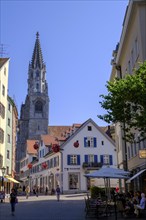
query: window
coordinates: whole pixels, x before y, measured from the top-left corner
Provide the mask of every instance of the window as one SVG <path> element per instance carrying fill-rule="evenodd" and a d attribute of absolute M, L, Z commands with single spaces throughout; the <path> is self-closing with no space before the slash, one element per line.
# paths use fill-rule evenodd
<path fill-rule="evenodd" d="M 5 109 L 4 105 L 0 102 L 0 115 L 4 120 L 5 116 Z"/>
<path fill-rule="evenodd" d="M 6 66 L 4 69 L 4 75 L 6 75 Z"/>
<path fill-rule="evenodd" d="M 6 86 L 2 85 L 2 95 L 5 96 L 5 87 Z"/>
<path fill-rule="evenodd" d="M 104 145 L 104 141 L 101 141 L 101 144 Z"/>
<path fill-rule="evenodd" d="M 96 147 L 96 138 L 94 137 L 85 137 L 84 140 L 84 147 Z"/>
<path fill-rule="evenodd" d="M 68 155 L 67 160 L 67 164 L 70 165 L 80 165 L 80 155 Z"/>
<path fill-rule="evenodd" d="M 36 90 L 39 91 L 39 84 L 37 82 L 36 86 Z"/>
<path fill-rule="evenodd" d="M 97 163 L 97 155 L 91 154 L 87 155 L 85 155 L 85 163 Z"/>
<path fill-rule="evenodd" d="M 68 181 L 69 179 L 69 189 L 79 189 L 79 174 L 77 173 L 70 173 L 69 176 Z"/>
<path fill-rule="evenodd" d="M 39 71 L 36 72 L 36 76 L 38 79 L 39 75 Z"/>
<path fill-rule="evenodd" d="M 41 101 L 37 101 L 35 104 L 35 112 L 38 113 L 42 113 L 43 111 L 43 105 Z"/>
<path fill-rule="evenodd" d="M 3 129 L 0 128 L 0 143 L 3 143 L 4 141 L 4 133 Z"/>
<path fill-rule="evenodd" d="M 11 151 L 7 150 L 7 159 L 10 159 L 10 152 Z"/>
<path fill-rule="evenodd" d="M 113 159 L 112 155 L 104 154 L 105 155 L 100 155 L 100 159 L 102 164 L 105 165 L 113 165 Z"/>
<path fill-rule="evenodd" d="M 88 126 L 88 131 L 92 131 L 92 127 L 90 126 Z"/>
<path fill-rule="evenodd" d="M 8 125 L 10 128 L 10 118 L 8 118 Z"/>
<path fill-rule="evenodd" d="M 8 133 L 7 138 L 7 142 L 10 143 L 10 135 Z"/>
<path fill-rule="evenodd" d="M 105 164 L 109 164 L 109 155 L 103 155 L 103 163 Z"/>
<path fill-rule="evenodd" d="M 11 111 L 11 106 L 9 102 L 8 105 L 8 110 Z"/>

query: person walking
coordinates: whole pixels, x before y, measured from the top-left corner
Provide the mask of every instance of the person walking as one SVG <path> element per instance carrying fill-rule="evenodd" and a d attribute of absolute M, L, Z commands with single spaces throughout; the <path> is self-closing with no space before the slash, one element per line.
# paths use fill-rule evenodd
<path fill-rule="evenodd" d="M 25 190 L 26 194 L 26 199 L 28 199 L 30 192 L 30 187 L 28 185 Z"/>
<path fill-rule="evenodd" d="M 57 201 L 60 201 L 60 193 L 61 193 L 59 185 L 57 185 L 56 191 Z"/>
<path fill-rule="evenodd" d="M 10 194 L 10 198 L 11 210 L 12 215 L 14 216 L 15 210 L 15 205 L 17 202 L 17 197 L 16 193 L 14 189 L 12 189 Z"/>

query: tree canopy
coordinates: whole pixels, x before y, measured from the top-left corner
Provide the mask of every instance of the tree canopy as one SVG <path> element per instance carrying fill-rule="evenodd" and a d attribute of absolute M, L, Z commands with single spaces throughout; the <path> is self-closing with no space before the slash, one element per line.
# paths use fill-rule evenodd
<path fill-rule="evenodd" d="M 120 122 L 125 124 L 124 128 L 126 136 L 125 138 L 129 140 L 133 138 L 134 136 L 134 132 L 130 130 L 132 129 L 138 131 L 140 136 L 141 136 L 141 140 L 146 138 L 146 60 L 144 63 L 140 64 L 139 68 L 136 70 L 134 70 L 134 74 L 130 75 L 131 74 L 126 74 L 124 78 L 120 79 L 119 78 L 115 78 L 113 82 L 109 81 L 108 81 L 106 85 L 108 93 L 107 95 L 101 95 L 99 96 L 103 99 L 98 103 L 100 103 L 102 108 L 104 108 L 107 112 L 106 114 L 102 115 L 98 115 L 99 118 L 107 122 L 108 123 L 115 123 Z"/>

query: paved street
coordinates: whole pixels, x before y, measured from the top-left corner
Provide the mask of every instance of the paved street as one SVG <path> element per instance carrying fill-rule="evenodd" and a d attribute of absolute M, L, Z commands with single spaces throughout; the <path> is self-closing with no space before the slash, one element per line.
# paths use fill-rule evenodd
<path fill-rule="evenodd" d="M 0 203 L 0 220 L 9 220 L 13 219 L 18 220 L 80 220 L 84 219 L 84 199 L 83 195 L 79 196 L 73 195 L 74 196 L 68 195 L 61 195 L 61 199 L 59 202 L 56 200 L 56 196 L 52 196 L 48 195 L 50 196 L 39 196 L 38 198 L 34 196 L 30 197 L 27 199 L 24 197 L 18 197 L 19 201 L 19 202 L 16 206 L 16 211 L 15 216 L 11 216 L 10 204 L 9 204 L 7 200 L 5 203 Z"/>
<path fill-rule="evenodd" d="M 11 215 L 10 205 L 7 198 L 6 203 L 0 203 L 0 220 L 53 220 L 86 220 L 84 219 L 90 220 L 91 218 L 87 218 L 85 218 L 85 214 L 84 209 L 85 208 L 84 201 L 84 196 L 83 194 L 79 195 L 73 194 L 75 195 L 61 195 L 61 200 L 59 203 L 56 199 L 56 196 L 39 196 L 38 198 L 34 196 L 32 196 L 27 199 L 24 197 L 18 197 L 19 201 L 19 202 L 16 206 L 16 211 L 15 216 Z M 113 215 L 109 217 L 101 217 L 100 219 L 116 220 L 115 215 Z M 118 213 L 117 220 L 122 220 L 121 216 Z M 134 220 L 134 218 L 125 218 L 128 219 Z M 141 218 L 141 220 L 143 220 L 146 218 Z M 94 220 L 96 218 L 92 218 L 92 219 Z"/>

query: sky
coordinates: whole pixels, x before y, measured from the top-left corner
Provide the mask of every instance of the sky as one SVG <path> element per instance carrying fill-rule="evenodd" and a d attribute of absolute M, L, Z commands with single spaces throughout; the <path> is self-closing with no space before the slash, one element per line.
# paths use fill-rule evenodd
<path fill-rule="evenodd" d="M 112 67 L 110 63 L 112 58 L 112 53 L 120 39 L 124 17 L 129 0 L 85 0 L 79 1 L 77 0 L 69 1 L 29 0 L 0 0 L 0 43 L 3 48 L 3 54 L 1 48 L 1 57 L 10 57 L 8 94 L 14 99 L 20 117 L 20 112 L 21 104 L 25 102 L 27 91 L 28 65 L 31 60 L 36 38 L 36 32 L 39 31 L 42 51 L 43 59 L 46 64 L 46 77 L 48 84 L 48 89 L 50 101 L 49 108 L 49 125 L 71 125 L 74 123 L 83 123 L 91 117 L 99 126 L 104 126 L 108 124 L 101 120 L 96 115 L 102 115 L 106 112 L 101 107 L 99 103 L 101 101 L 100 94 L 107 94 L 106 83 L 109 80 Z"/>

